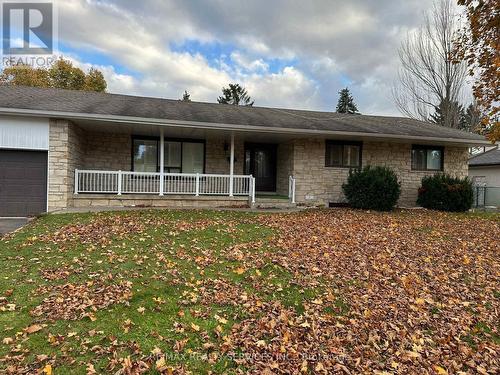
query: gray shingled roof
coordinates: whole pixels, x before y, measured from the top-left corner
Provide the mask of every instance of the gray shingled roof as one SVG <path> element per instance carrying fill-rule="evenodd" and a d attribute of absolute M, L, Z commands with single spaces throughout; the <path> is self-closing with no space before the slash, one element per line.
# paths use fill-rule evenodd
<path fill-rule="evenodd" d="M 392 135 L 396 136 L 442 138 L 466 141 L 484 141 L 484 137 L 407 118 L 397 117 L 340 114 L 332 112 L 325 112 L 272 108 L 234 106 L 214 103 L 184 102 L 176 100 L 68 90 L 25 87 L 0 86 L 0 111 L 24 109 L 46 112 L 62 112 L 78 114 L 85 114 L 143 118 L 159 120 L 172 120 L 200 122 L 211 124 L 221 124 L 270 128 L 283 128 L 293 130 L 351 132 L 378 135 Z"/>
<path fill-rule="evenodd" d="M 500 149 L 496 148 L 477 155 L 470 158 L 469 161 L 469 166 L 498 165 L 500 165 Z"/>

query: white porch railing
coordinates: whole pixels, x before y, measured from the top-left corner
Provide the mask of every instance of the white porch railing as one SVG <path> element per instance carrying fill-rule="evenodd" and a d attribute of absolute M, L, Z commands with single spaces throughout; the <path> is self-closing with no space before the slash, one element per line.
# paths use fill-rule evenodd
<path fill-rule="evenodd" d="M 289 199 L 292 204 L 295 204 L 295 183 L 296 181 L 294 177 L 293 176 L 289 176 L 289 188 L 288 197 Z"/>
<path fill-rule="evenodd" d="M 175 194 L 196 195 L 231 195 L 231 175 L 206 174 L 160 173 L 136 172 L 114 171 L 82 170 L 75 169 L 74 194 L 85 193 L 130 194 L 155 194 L 160 195 Z M 251 203 L 255 203 L 255 178 L 250 175 L 233 175 L 232 195 L 241 196 L 249 196 Z M 163 175 L 163 189 L 161 189 L 161 179 Z"/>

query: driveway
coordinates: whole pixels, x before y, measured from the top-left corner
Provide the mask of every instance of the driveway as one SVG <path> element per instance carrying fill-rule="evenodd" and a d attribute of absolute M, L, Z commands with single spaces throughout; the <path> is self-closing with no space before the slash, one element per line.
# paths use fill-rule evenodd
<path fill-rule="evenodd" d="M 27 218 L 0 218 L 0 236 L 4 235 L 13 231 L 27 224 L 28 220 Z"/>

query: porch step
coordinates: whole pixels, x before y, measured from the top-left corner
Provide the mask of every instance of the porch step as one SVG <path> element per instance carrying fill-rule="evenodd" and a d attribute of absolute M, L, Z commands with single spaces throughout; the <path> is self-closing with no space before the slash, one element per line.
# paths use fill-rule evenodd
<path fill-rule="evenodd" d="M 292 204 L 288 199 L 268 197 L 257 197 L 255 203 L 254 207 L 256 208 L 267 209 L 286 209 L 295 208 L 297 204 Z"/>

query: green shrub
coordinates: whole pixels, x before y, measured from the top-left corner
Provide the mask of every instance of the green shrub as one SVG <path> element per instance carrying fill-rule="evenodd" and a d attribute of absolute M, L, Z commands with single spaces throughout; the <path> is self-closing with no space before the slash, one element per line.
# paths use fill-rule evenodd
<path fill-rule="evenodd" d="M 469 210 L 473 202 L 473 189 L 471 181 L 467 177 L 463 179 L 453 177 L 446 174 L 438 174 L 431 176 L 422 177 L 422 185 L 418 191 L 418 195 L 417 204 L 426 208 L 444 211 L 461 212 Z"/>
<path fill-rule="evenodd" d="M 351 170 L 346 183 L 342 185 L 343 191 L 346 198 L 351 207 L 363 209 L 371 209 L 381 211 L 391 211 L 396 204 L 400 195 L 401 189 L 396 174 L 390 169 L 386 167 L 373 167 L 367 166 L 360 170 Z"/>

